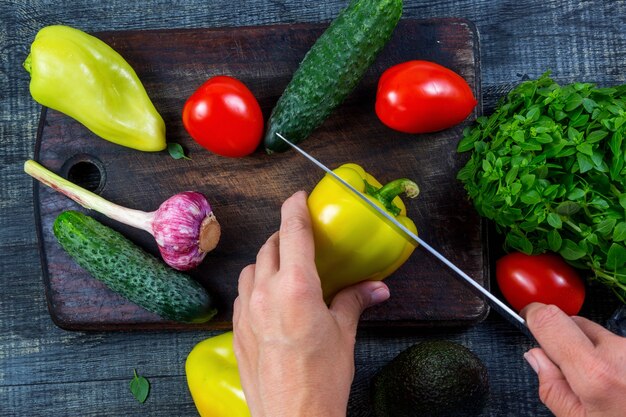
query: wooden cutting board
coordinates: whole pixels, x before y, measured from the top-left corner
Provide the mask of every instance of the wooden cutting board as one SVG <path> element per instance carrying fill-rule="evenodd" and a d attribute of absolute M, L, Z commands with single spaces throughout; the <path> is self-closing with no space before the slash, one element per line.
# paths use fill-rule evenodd
<path fill-rule="evenodd" d="M 115 145 L 99 138 L 78 123 L 61 113 L 43 108 L 34 157 L 46 167 L 93 189 L 105 198 L 128 207 L 151 211 L 173 194 L 190 189 L 206 194 L 223 228 L 222 240 L 200 267 L 190 273 L 218 300 L 219 314 L 209 323 L 194 326 L 167 322 L 118 296 L 77 266 L 58 245 L 50 229 L 60 211 L 81 207 L 41 184 L 34 187 L 44 281 L 49 310 L 55 323 L 66 330 L 192 329 L 229 329 L 240 269 L 254 261 L 258 248 L 279 226 L 279 211 L 282 201 L 299 189 L 311 191 L 323 173 L 293 151 L 269 156 L 260 149 L 247 158 L 233 159 L 213 155 L 196 144 L 185 132 L 180 118 L 184 102 L 205 80 L 215 75 L 231 75 L 243 81 L 257 97 L 266 118 L 306 52 L 328 24 L 296 24 L 258 27 L 176 30 L 109 32 L 95 34 L 119 52 L 133 66 L 167 125 L 167 141 L 181 143 L 193 160 L 174 160 L 166 152 L 146 153 Z M 455 175 L 466 159 L 455 151 L 463 129 L 479 115 L 480 103 L 465 123 L 446 131 L 425 135 L 408 135 L 392 131 L 380 123 L 374 112 L 376 86 L 380 74 L 391 65 L 414 59 L 435 61 L 463 75 L 480 99 L 478 36 L 472 23 L 458 19 L 401 20 L 394 36 L 352 95 L 301 146 L 332 169 L 345 162 L 358 162 L 382 182 L 405 176 L 418 182 L 422 191 L 420 197 L 407 203 L 409 216 L 416 222 L 420 235 L 486 287 L 489 281 L 486 236 L 482 224 Z M 388 302 L 364 312 L 362 326 L 428 326 L 472 324 L 484 318 L 489 308 L 425 250 L 418 248 L 407 263 L 387 280 L 392 296 Z M 95 218 L 121 232 L 154 255 L 159 253 L 151 236 L 92 213 Z"/>

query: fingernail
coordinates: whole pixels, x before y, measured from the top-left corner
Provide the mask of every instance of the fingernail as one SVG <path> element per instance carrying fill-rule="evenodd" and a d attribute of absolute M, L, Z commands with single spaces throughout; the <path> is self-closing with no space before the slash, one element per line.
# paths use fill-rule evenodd
<path fill-rule="evenodd" d="M 523 356 L 527 362 L 536 374 L 538 374 L 539 370 L 539 366 L 538 362 L 534 356 L 530 352 L 526 352 Z"/>
<path fill-rule="evenodd" d="M 372 305 L 373 304 L 377 304 L 387 300 L 390 296 L 390 293 L 388 288 L 384 285 L 383 286 L 379 286 L 374 289 L 370 292 L 370 297 Z"/>

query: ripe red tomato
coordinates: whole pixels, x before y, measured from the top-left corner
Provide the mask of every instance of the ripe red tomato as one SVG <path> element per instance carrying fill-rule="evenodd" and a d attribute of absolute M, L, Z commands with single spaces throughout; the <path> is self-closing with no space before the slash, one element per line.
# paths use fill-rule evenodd
<path fill-rule="evenodd" d="M 512 307 L 519 311 L 532 302 L 537 302 L 556 305 L 569 315 L 576 315 L 581 309 L 585 296 L 585 285 L 575 270 L 558 255 L 553 253 L 547 253 L 536 255 L 529 255 L 519 252 L 512 252 L 499 259 L 496 263 L 496 278 L 501 292 Z"/>
<path fill-rule="evenodd" d="M 381 121 L 390 128 L 407 133 L 425 133 L 439 131 L 453 126 L 461 122 L 471 113 L 477 102 L 467 82 L 459 75 L 451 70 L 433 62 L 413 60 L 396 65 L 386 70 L 379 80 L 375 107 L 376 113 Z"/>
<path fill-rule="evenodd" d="M 208 150 L 219 155 L 230 157 L 241 157 L 252 153 L 259 145 L 263 132 L 263 116 L 259 105 L 253 94 L 243 83 L 236 79 L 228 76 L 216 76 L 209 79 L 192 94 L 185 103 L 182 116 L 184 127 L 195 141 Z"/>

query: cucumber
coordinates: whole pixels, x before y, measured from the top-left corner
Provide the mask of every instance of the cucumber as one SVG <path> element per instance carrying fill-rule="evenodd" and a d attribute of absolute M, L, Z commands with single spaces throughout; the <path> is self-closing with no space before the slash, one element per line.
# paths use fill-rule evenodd
<path fill-rule="evenodd" d="M 179 322 L 194 323 L 206 322 L 216 314 L 212 299 L 201 285 L 185 274 L 170 268 L 117 232 L 83 213 L 75 211 L 65 211 L 58 216 L 53 225 L 53 232 L 59 243 L 75 262 L 108 287 L 138 305 L 167 319 Z"/>
<path fill-rule="evenodd" d="M 402 13 L 402 0 L 352 0 L 346 9 L 339 14 L 306 54 L 271 113 L 264 141 L 264 145 L 267 153 L 282 152 L 290 147 L 275 134 L 279 133 L 294 143 L 301 142 L 327 118 L 330 114 L 354 89 L 376 57 L 390 39 Z"/>

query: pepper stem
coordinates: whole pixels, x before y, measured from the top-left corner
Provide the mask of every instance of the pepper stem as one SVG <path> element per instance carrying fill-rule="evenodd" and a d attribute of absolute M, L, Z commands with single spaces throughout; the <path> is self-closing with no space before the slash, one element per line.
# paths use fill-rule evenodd
<path fill-rule="evenodd" d="M 82 206 L 88 209 L 94 210 L 112 219 L 136 228 L 144 230 L 152 234 L 152 220 L 154 216 L 154 212 L 146 212 L 124 207 L 111 202 L 92 192 L 81 187 L 50 171 L 38 163 L 32 160 L 27 160 L 24 165 L 24 171 L 34 178 L 53 189 L 63 194 Z"/>
<path fill-rule="evenodd" d="M 400 213 L 400 209 L 397 205 L 393 203 L 393 199 L 403 193 L 410 198 L 414 198 L 418 196 L 419 192 L 419 186 L 414 182 L 405 178 L 401 178 L 390 182 L 377 190 L 373 191 L 367 191 L 368 194 L 381 202 L 389 212 L 396 216 Z M 365 190 L 373 188 L 368 182 Z"/>
<path fill-rule="evenodd" d="M 31 62 L 32 58 L 30 53 L 25 60 L 22 65 L 26 71 L 30 74 L 31 72 L 32 66 Z"/>

